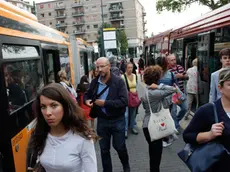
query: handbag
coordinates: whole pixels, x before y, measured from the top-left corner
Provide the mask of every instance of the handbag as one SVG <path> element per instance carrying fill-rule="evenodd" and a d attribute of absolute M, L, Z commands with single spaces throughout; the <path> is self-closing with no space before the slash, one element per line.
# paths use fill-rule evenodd
<path fill-rule="evenodd" d="M 96 105 L 94 103 L 93 106 L 90 111 L 89 116 L 92 118 L 96 118 L 97 116 L 97 114 L 100 110 L 102 108 Z M 92 102 L 93 102 L 97 99 L 107 90 L 109 86 L 108 85 L 98 94 L 97 95 L 98 84 L 96 87 L 96 91 L 94 96 L 93 97 Z M 101 113 L 103 113 L 102 111 Z"/>
<path fill-rule="evenodd" d="M 192 172 L 205 172 L 212 168 L 212 167 L 216 162 L 220 161 L 223 156 L 229 153 L 222 144 L 217 141 L 218 140 L 214 140 L 212 141 L 204 144 L 198 145 L 194 145 L 187 143 L 183 149 L 179 153 L 178 151 L 178 155 L 180 158 L 187 166 Z M 218 119 L 217 114 L 216 107 L 214 103 L 212 103 L 214 111 L 215 123 L 218 123 Z"/>
<path fill-rule="evenodd" d="M 173 93 L 172 98 L 172 103 L 178 105 L 182 104 L 185 100 L 185 98 L 184 94 L 176 84 L 174 84 L 174 85 L 177 90 L 177 92 L 175 93 Z"/>
<path fill-rule="evenodd" d="M 151 141 L 153 141 L 161 139 L 170 135 L 171 135 L 177 131 L 175 127 L 175 125 L 170 113 L 169 109 L 164 109 L 163 104 L 164 103 L 160 102 L 161 106 L 161 110 L 159 112 L 153 113 L 151 108 L 149 99 L 148 90 L 147 91 L 147 99 L 149 107 L 150 113 L 150 118 L 148 124 L 148 130 L 150 135 Z"/>
<path fill-rule="evenodd" d="M 138 93 L 136 92 L 131 92 L 129 86 L 128 81 L 125 73 L 124 75 L 128 91 L 128 107 L 134 107 L 134 108 L 139 106 L 141 103 L 140 98 L 139 100 Z M 137 77 L 136 75 L 136 79 L 137 81 Z"/>

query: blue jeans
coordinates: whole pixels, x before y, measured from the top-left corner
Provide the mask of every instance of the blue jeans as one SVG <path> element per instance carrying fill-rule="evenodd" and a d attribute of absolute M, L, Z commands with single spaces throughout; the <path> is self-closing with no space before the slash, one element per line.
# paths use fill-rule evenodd
<path fill-rule="evenodd" d="M 188 111 L 188 107 L 187 100 L 186 98 L 183 103 L 179 105 L 178 106 L 181 108 L 178 114 L 177 115 L 177 105 L 175 104 L 172 105 L 171 116 L 172 114 L 173 121 L 174 119 L 176 129 L 179 129 L 180 127 L 179 123 L 182 118 L 183 120 L 183 118 L 187 112 Z"/>
<path fill-rule="evenodd" d="M 97 128 L 97 133 L 102 139 L 99 140 L 99 142 L 101 153 L 102 164 L 103 168 L 103 172 L 112 172 L 112 163 L 111 159 L 110 150 L 111 137 L 113 138 L 112 143 L 114 148 L 117 152 L 121 162 L 123 166 L 123 168 L 130 168 L 129 165 L 129 159 L 127 150 L 125 142 L 125 120 L 124 116 L 120 118 L 113 120 L 109 120 L 102 118 L 98 117 Z"/>
<path fill-rule="evenodd" d="M 130 123 L 130 128 L 133 129 L 136 124 L 136 118 L 137 112 L 137 108 L 130 107 L 126 107 L 125 118 L 126 125 L 125 126 L 125 130 L 128 131 L 129 121 Z"/>

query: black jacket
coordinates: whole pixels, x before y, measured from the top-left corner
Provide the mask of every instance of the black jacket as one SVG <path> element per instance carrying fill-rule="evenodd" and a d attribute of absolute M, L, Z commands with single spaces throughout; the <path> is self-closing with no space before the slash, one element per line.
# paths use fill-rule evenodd
<path fill-rule="evenodd" d="M 106 114 L 102 112 L 101 108 L 98 108 L 97 116 L 100 117 L 108 119 L 114 119 L 124 116 L 126 107 L 128 104 L 128 94 L 126 86 L 122 78 L 115 75 L 111 72 L 111 76 L 107 83 L 106 83 L 109 87 L 109 92 L 107 98 L 106 98 L 104 107 L 106 110 Z M 94 78 L 96 79 L 93 79 L 90 85 L 88 90 L 85 92 L 84 97 L 84 102 L 87 100 L 93 99 L 94 96 L 97 92 L 98 78 Z"/>

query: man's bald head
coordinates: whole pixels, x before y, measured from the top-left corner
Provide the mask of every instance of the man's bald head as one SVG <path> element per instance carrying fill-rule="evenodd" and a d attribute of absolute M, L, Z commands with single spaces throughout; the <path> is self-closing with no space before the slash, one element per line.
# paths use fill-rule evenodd
<path fill-rule="evenodd" d="M 108 58 L 104 57 L 99 57 L 101 58 L 98 58 L 96 62 L 96 66 L 100 76 L 103 77 L 104 77 L 110 73 L 110 64 Z"/>
<path fill-rule="evenodd" d="M 109 64 L 109 62 L 108 58 L 104 57 L 101 57 L 97 59 L 96 63 L 100 63 Z"/>
<path fill-rule="evenodd" d="M 176 58 L 177 57 L 173 54 L 169 54 L 167 57 L 168 63 L 171 67 L 173 67 L 177 65 Z"/>

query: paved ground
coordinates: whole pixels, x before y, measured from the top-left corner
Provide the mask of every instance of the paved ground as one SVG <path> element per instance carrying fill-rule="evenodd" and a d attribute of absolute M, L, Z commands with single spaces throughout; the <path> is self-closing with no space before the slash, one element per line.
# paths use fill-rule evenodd
<path fill-rule="evenodd" d="M 148 147 L 147 143 L 144 137 L 144 135 L 141 129 L 142 121 L 144 114 L 144 110 L 142 106 L 140 106 L 139 111 L 139 115 L 138 113 L 137 120 L 138 126 L 140 131 L 138 135 L 133 135 L 130 133 L 126 143 L 127 145 L 130 160 L 131 172 L 149 172 L 149 166 Z M 179 140 L 175 141 L 170 147 L 164 148 L 163 153 L 163 155 L 161 163 L 161 172 L 189 172 L 188 168 L 184 165 L 182 161 L 178 158 L 177 153 L 179 150 L 183 148 L 184 144 L 183 140 L 182 140 L 181 136 L 179 136 Z M 113 166 L 113 172 L 122 172 L 122 166 L 115 150 L 112 147 L 111 152 L 111 154 Z M 100 151 L 98 143 L 96 145 L 96 151 L 98 162 L 98 172 L 102 172 L 102 166 L 100 154 Z M 139 93 L 140 96 L 144 94 L 143 85 L 144 84 L 140 84 L 138 89 Z M 186 127 L 186 126 L 189 121 L 183 121 L 181 125 L 183 126 L 181 127 Z"/>

